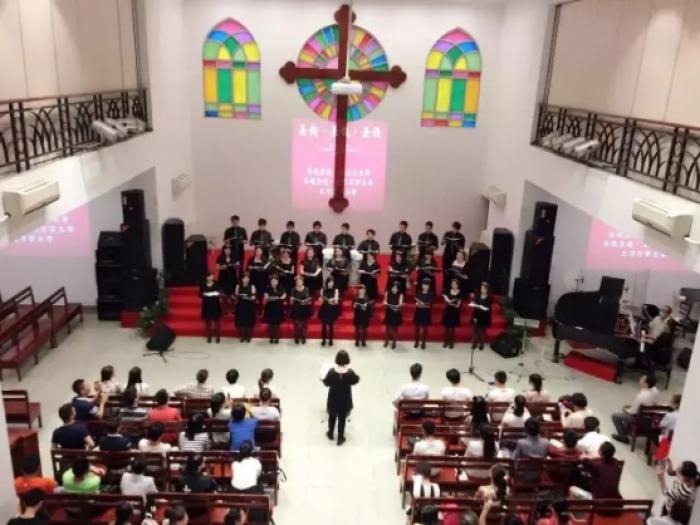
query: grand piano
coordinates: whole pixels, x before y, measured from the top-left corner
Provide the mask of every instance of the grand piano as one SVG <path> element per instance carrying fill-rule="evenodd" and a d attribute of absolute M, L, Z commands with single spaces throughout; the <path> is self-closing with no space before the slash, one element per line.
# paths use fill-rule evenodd
<path fill-rule="evenodd" d="M 553 362 L 559 362 L 561 340 L 566 340 L 589 344 L 606 349 L 617 356 L 617 364 L 618 380 L 624 368 L 625 361 L 638 355 L 638 341 L 630 335 L 622 335 L 616 333 L 620 301 L 625 280 L 603 276 L 599 291 L 570 292 L 562 295 L 556 304 L 552 329 L 555 340 Z"/>

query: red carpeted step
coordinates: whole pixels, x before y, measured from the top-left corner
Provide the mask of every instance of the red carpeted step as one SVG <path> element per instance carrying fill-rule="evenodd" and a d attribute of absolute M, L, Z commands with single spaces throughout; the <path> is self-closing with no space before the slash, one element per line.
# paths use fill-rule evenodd
<path fill-rule="evenodd" d="M 563 360 L 565 365 L 593 376 L 608 381 L 613 382 L 615 381 L 617 366 L 613 363 L 599 360 L 587 355 L 572 350 Z"/>

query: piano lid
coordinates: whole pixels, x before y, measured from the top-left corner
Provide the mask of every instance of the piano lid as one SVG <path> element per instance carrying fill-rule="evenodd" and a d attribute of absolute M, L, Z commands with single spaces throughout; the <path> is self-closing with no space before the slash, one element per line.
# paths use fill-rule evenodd
<path fill-rule="evenodd" d="M 565 326 L 584 328 L 602 334 L 613 335 L 619 310 L 619 299 L 603 295 L 599 290 L 589 292 L 572 292 L 562 295 L 556 303 L 554 314 L 554 320 L 558 323 Z"/>

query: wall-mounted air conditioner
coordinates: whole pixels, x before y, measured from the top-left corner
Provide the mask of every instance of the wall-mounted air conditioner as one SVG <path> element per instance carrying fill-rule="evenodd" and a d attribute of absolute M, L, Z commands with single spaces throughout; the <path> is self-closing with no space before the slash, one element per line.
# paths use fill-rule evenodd
<path fill-rule="evenodd" d="M 173 195 L 178 195 L 190 186 L 192 182 L 192 176 L 186 173 L 183 173 L 176 176 L 171 179 L 171 191 Z"/>
<path fill-rule="evenodd" d="M 5 190 L 2 195 L 3 199 L 3 205 L 6 213 L 13 217 L 24 216 L 45 206 L 59 199 L 60 197 L 60 191 L 58 182 L 54 181 L 39 181 L 27 185 L 16 190 Z"/>
<path fill-rule="evenodd" d="M 692 223 L 692 215 L 680 213 L 665 209 L 652 202 L 641 199 L 636 199 L 633 205 L 633 219 L 659 232 L 676 239 L 685 237 L 689 234 Z"/>
<path fill-rule="evenodd" d="M 501 189 L 495 186 L 489 186 L 483 190 L 482 195 L 487 199 L 495 204 L 496 206 L 501 207 L 505 206 L 506 200 L 506 193 Z"/>

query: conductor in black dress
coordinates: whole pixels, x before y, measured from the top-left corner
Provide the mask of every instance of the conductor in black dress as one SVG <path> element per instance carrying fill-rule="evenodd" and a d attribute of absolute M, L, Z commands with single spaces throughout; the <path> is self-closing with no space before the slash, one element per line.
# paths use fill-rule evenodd
<path fill-rule="evenodd" d="M 490 288 L 488 283 L 481 282 L 479 293 L 470 304 L 473 309 L 473 313 L 472 320 L 474 331 L 472 342 L 472 349 L 478 346 L 479 350 L 483 350 L 484 346 L 486 329 L 490 327 L 492 319 L 491 312 L 491 303 Z"/>
<path fill-rule="evenodd" d="M 202 301 L 201 308 L 201 317 L 204 322 L 207 342 L 211 343 L 212 337 L 216 337 L 216 343 L 220 343 L 220 336 L 222 309 L 220 299 L 220 289 L 219 284 L 215 281 L 213 273 L 209 271 L 206 275 L 205 281 L 200 287 L 200 296 Z"/>
<path fill-rule="evenodd" d="M 333 440 L 336 422 L 338 422 L 338 432 L 337 443 L 339 447 L 346 441 L 344 435 L 346 419 L 353 407 L 352 394 L 352 386 L 357 384 L 361 378 L 349 367 L 350 361 L 349 355 L 346 351 L 342 350 L 337 353 L 335 360 L 336 366 L 328 371 L 322 382 L 329 388 L 327 397 L 328 427 L 327 436 L 329 440 Z"/>

